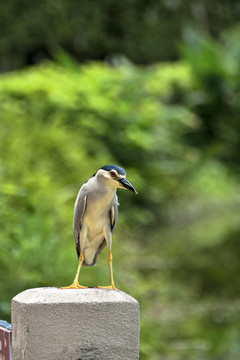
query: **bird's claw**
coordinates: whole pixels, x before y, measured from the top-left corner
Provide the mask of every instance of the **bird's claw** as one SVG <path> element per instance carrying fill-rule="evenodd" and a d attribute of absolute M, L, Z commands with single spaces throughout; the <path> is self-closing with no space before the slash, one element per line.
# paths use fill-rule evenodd
<path fill-rule="evenodd" d="M 64 287 L 59 287 L 62 289 L 87 289 L 88 287 L 80 285 L 78 282 L 74 281 L 70 286 Z"/>
<path fill-rule="evenodd" d="M 112 284 L 108 286 L 97 286 L 97 288 L 104 289 L 119 290 L 114 286 L 116 285 Z"/>

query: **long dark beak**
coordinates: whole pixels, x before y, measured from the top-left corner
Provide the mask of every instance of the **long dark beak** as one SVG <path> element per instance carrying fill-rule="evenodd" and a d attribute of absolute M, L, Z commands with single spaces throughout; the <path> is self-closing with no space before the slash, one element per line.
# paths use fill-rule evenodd
<path fill-rule="evenodd" d="M 123 178 L 122 178 L 118 180 L 121 185 L 125 188 L 135 193 L 135 194 L 139 194 L 138 193 L 136 190 L 127 179 Z"/>

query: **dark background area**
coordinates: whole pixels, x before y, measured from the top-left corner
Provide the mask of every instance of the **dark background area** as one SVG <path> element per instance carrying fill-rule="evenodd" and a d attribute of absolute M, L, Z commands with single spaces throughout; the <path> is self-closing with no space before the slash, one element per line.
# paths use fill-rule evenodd
<path fill-rule="evenodd" d="M 153 0 L 128 0 L 121 2 L 117 2 L 110 0 L 97 1 L 73 0 L 69 1 L 63 0 L 22 1 L 12 0 L 0 4 L 0 22 L 1 26 L 0 49 L 1 54 L 0 67 L 2 71 L 7 71 L 38 63 L 44 59 L 54 59 L 59 48 L 64 49 L 79 62 L 87 62 L 91 60 L 107 60 L 111 63 L 111 59 L 122 54 L 136 64 L 147 64 L 160 61 L 174 61 L 179 59 L 178 46 L 182 39 L 182 31 L 187 26 L 192 26 L 215 38 L 219 38 L 220 32 L 238 23 L 240 15 L 240 2 L 227 0 L 219 1 L 164 0 L 159 1 Z"/>

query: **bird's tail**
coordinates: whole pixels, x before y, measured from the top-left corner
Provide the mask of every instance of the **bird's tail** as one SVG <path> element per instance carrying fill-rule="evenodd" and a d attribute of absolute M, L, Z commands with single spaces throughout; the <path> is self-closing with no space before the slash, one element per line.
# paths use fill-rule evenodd
<path fill-rule="evenodd" d="M 97 263 L 98 257 L 100 253 L 106 245 L 106 243 L 105 239 L 104 239 L 97 249 L 97 250 L 94 254 L 93 252 L 89 253 L 87 253 L 86 249 L 84 252 L 84 260 L 82 265 L 85 266 L 95 266 Z"/>

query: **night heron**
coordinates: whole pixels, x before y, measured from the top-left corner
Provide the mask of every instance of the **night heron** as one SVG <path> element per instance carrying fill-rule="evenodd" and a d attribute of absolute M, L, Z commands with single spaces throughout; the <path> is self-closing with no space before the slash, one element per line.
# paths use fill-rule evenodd
<path fill-rule="evenodd" d="M 78 281 L 80 272 L 82 266 L 92 266 L 96 265 L 98 257 L 103 248 L 107 245 L 108 249 L 108 261 L 110 277 L 110 285 L 103 288 L 116 289 L 114 283 L 112 265 L 112 255 L 111 251 L 112 239 L 112 235 L 116 224 L 118 213 L 118 198 L 116 192 L 117 188 L 127 189 L 137 194 L 135 188 L 130 184 L 126 178 L 126 173 L 124 169 L 115 165 L 105 165 L 98 170 L 80 189 L 75 203 L 73 221 L 73 230 L 75 239 L 76 249 L 79 261 L 77 272 L 73 284 L 62 289 L 77 288 L 86 288 L 85 286 L 81 286 Z"/>

